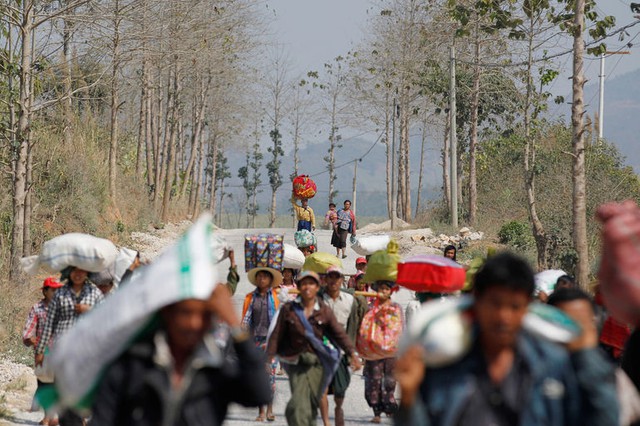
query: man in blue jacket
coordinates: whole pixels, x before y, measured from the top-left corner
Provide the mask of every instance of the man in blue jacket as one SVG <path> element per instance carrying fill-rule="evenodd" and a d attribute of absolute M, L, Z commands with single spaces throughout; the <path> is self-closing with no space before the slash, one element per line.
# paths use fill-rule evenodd
<path fill-rule="evenodd" d="M 534 274 L 525 261 L 506 252 L 489 259 L 475 277 L 473 314 L 475 319 L 476 337 L 471 349 L 461 360 L 442 368 L 430 368 L 424 365 L 421 348 L 417 346 L 409 349 L 398 361 L 396 368 L 401 394 L 400 410 L 395 417 L 395 425 L 454 425 L 458 426 L 475 425 L 618 425 L 618 414 L 614 370 L 597 351 L 597 340 L 583 335 L 569 346 L 571 351 L 530 334 L 522 329 L 522 323 L 534 290 Z"/>

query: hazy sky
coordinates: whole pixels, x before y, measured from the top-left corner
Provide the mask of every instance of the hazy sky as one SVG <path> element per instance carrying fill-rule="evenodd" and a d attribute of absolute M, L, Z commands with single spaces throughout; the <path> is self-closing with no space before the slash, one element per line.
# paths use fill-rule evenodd
<path fill-rule="evenodd" d="M 367 10 L 371 8 L 371 0 L 267 0 L 267 6 L 274 12 L 275 18 L 272 29 L 278 42 L 283 44 L 295 66 L 302 72 L 312 69 L 319 69 L 323 64 L 338 55 L 344 54 L 360 41 L 367 25 Z M 611 77 L 640 68 L 640 35 L 635 40 L 631 55 L 613 57 L 608 60 L 606 75 L 613 71 Z M 617 19 L 617 25 L 622 26 L 635 20 L 629 8 L 630 0 L 598 0 L 598 11 L 604 14 L 613 14 Z M 624 42 L 620 42 L 614 37 L 608 43 L 610 50 L 619 48 L 640 32 L 640 25 L 629 30 L 630 35 Z M 599 61 L 587 61 L 586 66 L 588 76 L 591 81 L 597 80 Z M 571 67 L 570 54 L 558 61 L 569 73 Z"/>

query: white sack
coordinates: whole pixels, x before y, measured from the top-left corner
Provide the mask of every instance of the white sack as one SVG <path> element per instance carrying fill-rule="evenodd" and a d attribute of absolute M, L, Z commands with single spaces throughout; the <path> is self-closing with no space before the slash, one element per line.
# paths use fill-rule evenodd
<path fill-rule="evenodd" d="M 284 243 L 283 268 L 300 269 L 303 267 L 305 261 L 305 257 L 301 250 L 294 246 L 286 243 Z"/>
<path fill-rule="evenodd" d="M 22 259 L 21 263 L 25 272 L 32 274 L 37 273 L 40 267 L 50 273 L 59 272 L 69 266 L 74 266 L 90 272 L 99 272 L 111 268 L 118 254 L 118 248 L 109 240 L 82 233 L 67 233 L 59 236 L 45 242 L 39 255 Z"/>
<path fill-rule="evenodd" d="M 387 246 L 390 241 L 390 235 L 370 235 L 372 236 L 358 237 L 355 243 L 351 247 L 356 253 L 362 256 L 370 255 L 377 251 L 382 250 L 386 250 Z"/>

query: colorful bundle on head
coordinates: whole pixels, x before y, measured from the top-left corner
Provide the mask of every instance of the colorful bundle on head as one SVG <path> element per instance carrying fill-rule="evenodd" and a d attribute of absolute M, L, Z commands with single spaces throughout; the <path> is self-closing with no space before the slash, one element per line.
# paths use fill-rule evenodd
<path fill-rule="evenodd" d="M 314 181 L 307 175 L 300 175 L 293 179 L 293 192 L 295 197 L 299 199 L 309 199 L 315 196 L 317 191 L 317 187 Z"/>

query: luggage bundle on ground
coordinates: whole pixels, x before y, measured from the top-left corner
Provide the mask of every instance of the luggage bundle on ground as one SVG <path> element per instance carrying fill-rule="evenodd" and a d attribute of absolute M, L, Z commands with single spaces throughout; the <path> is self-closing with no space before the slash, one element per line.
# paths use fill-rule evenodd
<path fill-rule="evenodd" d="M 265 233 L 261 234 L 245 234 L 245 270 L 247 271 L 259 267 L 269 267 L 277 270 L 281 270 L 283 266 L 284 245 L 283 240 L 283 235 Z"/>
<path fill-rule="evenodd" d="M 317 187 L 314 181 L 307 175 L 300 175 L 293 179 L 293 193 L 296 198 L 301 199 L 309 199 L 315 196 L 317 191 Z"/>

